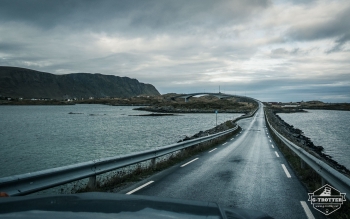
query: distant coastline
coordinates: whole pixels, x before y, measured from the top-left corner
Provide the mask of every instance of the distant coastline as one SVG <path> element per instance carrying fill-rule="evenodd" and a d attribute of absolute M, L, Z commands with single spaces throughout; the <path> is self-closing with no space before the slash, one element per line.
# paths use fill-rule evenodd
<path fill-rule="evenodd" d="M 200 98 L 193 97 L 190 101 L 186 103 L 182 100 L 175 100 L 170 99 L 177 94 L 163 94 L 165 95 L 151 96 L 139 96 L 127 98 L 101 98 L 81 100 L 71 100 L 67 101 L 50 99 L 24 99 L 5 97 L 7 98 L 0 98 L 0 105 L 63 105 L 86 104 L 101 104 L 115 106 L 133 106 L 138 107 L 133 110 L 146 111 L 156 113 L 212 113 L 216 111 L 219 113 L 248 113 L 256 107 L 254 103 L 235 100 L 220 100 L 216 98 L 206 97 L 198 97 Z M 329 110 L 350 111 L 350 103 L 324 103 L 320 101 L 309 101 L 307 102 L 288 103 L 274 102 L 264 102 L 264 104 L 272 108 L 276 113 L 307 113 L 307 109 L 314 110 Z"/>
<path fill-rule="evenodd" d="M 350 111 L 350 103 L 324 103 L 320 101 L 310 101 L 306 102 L 288 103 L 286 103 L 267 102 L 264 104 L 272 108 L 276 113 L 304 113 L 308 111 L 306 110 L 329 110 L 346 111 Z"/>

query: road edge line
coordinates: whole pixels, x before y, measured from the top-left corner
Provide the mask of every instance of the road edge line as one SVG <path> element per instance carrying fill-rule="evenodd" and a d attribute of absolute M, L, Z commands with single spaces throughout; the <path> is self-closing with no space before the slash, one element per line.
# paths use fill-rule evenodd
<path fill-rule="evenodd" d="M 145 187 L 154 182 L 155 181 L 150 181 L 146 183 L 141 186 L 140 186 L 133 190 L 128 192 L 128 193 L 125 194 L 128 195 L 129 195 Z"/>
<path fill-rule="evenodd" d="M 198 159 L 200 158 L 196 158 L 180 166 L 181 167 L 183 167 L 197 160 Z"/>
<path fill-rule="evenodd" d="M 315 218 L 312 213 L 310 209 L 305 201 L 300 201 L 301 204 L 303 208 L 308 219 L 315 219 Z"/>

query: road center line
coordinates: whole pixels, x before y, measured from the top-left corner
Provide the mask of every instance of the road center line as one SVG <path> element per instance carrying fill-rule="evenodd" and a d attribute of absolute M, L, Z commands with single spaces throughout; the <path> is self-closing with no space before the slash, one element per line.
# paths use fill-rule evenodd
<path fill-rule="evenodd" d="M 193 162 L 198 159 L 200 158 L 196 158 L 180 166 L 181 167 L 183 167 Z"/>
<path fill-rule="evenodd" d="M 279 152 L 275 151 L 276 156 L 279 157 L 278 153 Z"/>
<path fill-rule="evenodd" d="M 128 195 L 129 195 L 145 187 L 154 182 L 155 181 L 150 181 L 137 188 L 125 194 Z"/>
<path fill-rule="evenodd" d="M 315 219 L 315 218 L 312 213 L 305 201 L 300 201 L 301 204 L 306 214 L 308 219 Z"/>
<path fill-rule="evenodd" d="M 271 144 L 272 148 L 274 148 L 274 145 Z"/>
<path fill-rule="evenodd" d="M 210 151 L 207 153 L 210 153 L 218 148 L 215 148 Z"/>
<path fill-rule="evenodd" d="M 291 178 L 291 176 L 286 167 L 284 164 L 281 164 L 284 171 L 288 178 Z"/>

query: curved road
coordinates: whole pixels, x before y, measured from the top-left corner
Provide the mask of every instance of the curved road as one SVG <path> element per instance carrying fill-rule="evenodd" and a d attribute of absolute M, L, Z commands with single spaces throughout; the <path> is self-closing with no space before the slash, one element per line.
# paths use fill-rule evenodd
<path fill-rule="evenodd" d="M 301 184 L 288 164 L 270 137 L 266 128 L 262 105 L 255 116 L 238 122 L 243 129 L 240 133 L 210 152 L 209 151 L 202 153 L 191 159 L 162 172 L 143 181 L 124 191 L 125 193 L 164 197 L 216 202 L 223 206 L 259 210 L 267 213 L 274 218 L 325 218 L 322 214 L 313 209 L 308 202 L 308 193 L 304 186 Z"/>

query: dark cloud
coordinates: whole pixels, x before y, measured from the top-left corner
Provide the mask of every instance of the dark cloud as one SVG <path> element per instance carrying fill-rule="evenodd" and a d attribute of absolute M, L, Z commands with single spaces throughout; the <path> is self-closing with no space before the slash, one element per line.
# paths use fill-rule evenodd
<path fill-rule="evenodd" d="M 1 42 L 0 40 L 0 51 L 5 52 L 9 52 L 16 51 L 23 48 L 24 45 L 14 44 L 16 43 L 11 43 Z"/>
<path fill-rule="evenodd" d="M 110 33 L 127 34 L 151 34 L 155 31 L 169 31 L 174 32 L 183 31 L 195 34 L 203 32 L 203 28 L 214 28 L 236 22 L 243 19 L 249 19 L 252 14 L 271 5 L 269 0 L 230 1 L 224 0 L 213 1 L 209 0 L 194 0 L 190 1 L 182 0 L 172 1 L 150 0 L 145 1 L 141 0 L 136 1 L 120 0 L 116 1 L 112 0 L 95 1 L 91 0 L 65 0 L 57 1 L 35 0 L 31 1 L 9 0 L 5 0 L 0 2 L 0 20 L 10 22 L 23 22 L 29 25 L 33 25 L 45 29 L 49 29 L 59 26 L 63 26 L 67 28 L 88 29 Z"/>
<path fill-rule="evenodd" d="M 306 24 L 297 25 L 290 28 L 287 34 L 287 36 L 294 40 L 305 41 L 324 39 L 331 38 L 335 38 L 336 47 L 339 47 L 349 40 L 350 30 L 350 5 L 345 5 L 345 9 L 342 10 L 340 14 L 335 14 L 329 11 L 329 18 L 325 21 L 315 23 L 305 22 Z"/>

